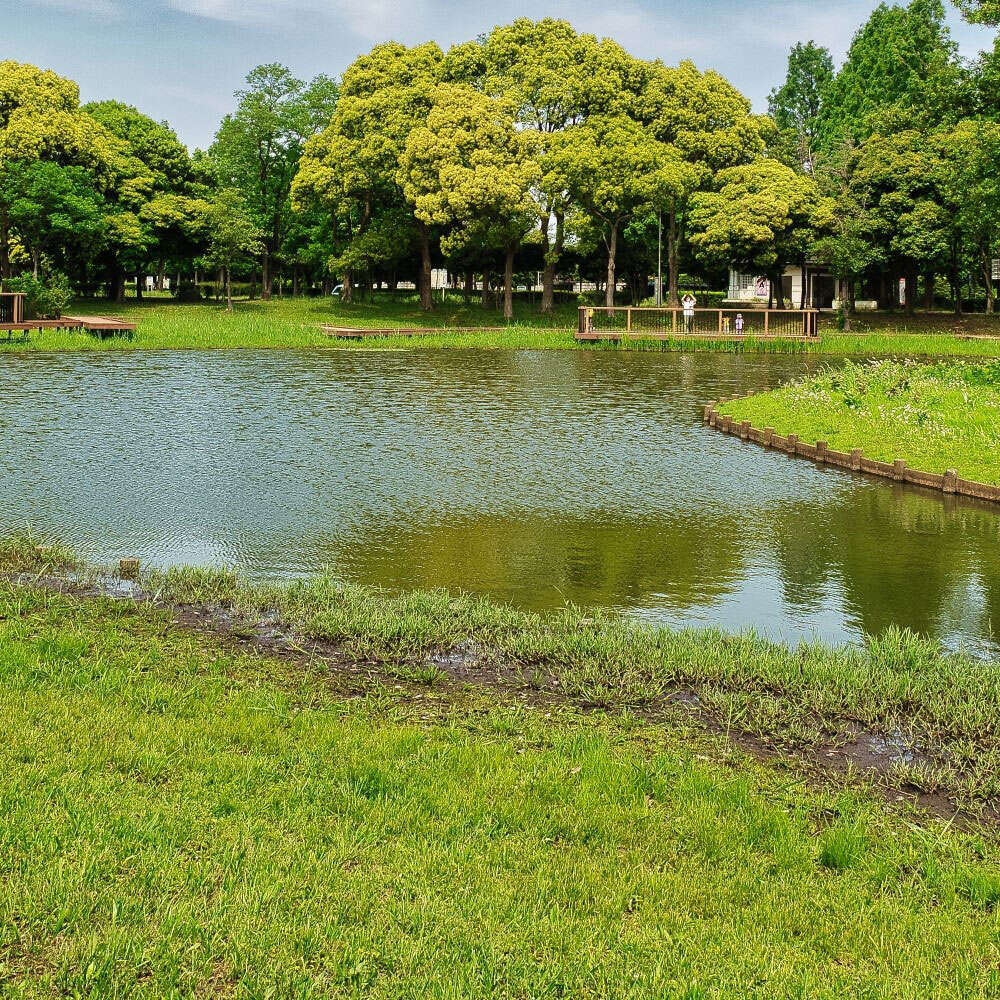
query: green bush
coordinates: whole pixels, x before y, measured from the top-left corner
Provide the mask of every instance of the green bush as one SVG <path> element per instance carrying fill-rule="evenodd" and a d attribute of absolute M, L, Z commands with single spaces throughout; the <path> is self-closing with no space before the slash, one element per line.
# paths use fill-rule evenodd
<path fill-rule="evenodd" d="M 12 279 L 7 283 L 9 290 L 23 293 L 25 297 L 25 314 L 27 319 L 58 319 L 72 300 L 73 292 L 68 278 L 63 274 L 57 272 L 50 275 L 43 281 L 27 275 Z"/>

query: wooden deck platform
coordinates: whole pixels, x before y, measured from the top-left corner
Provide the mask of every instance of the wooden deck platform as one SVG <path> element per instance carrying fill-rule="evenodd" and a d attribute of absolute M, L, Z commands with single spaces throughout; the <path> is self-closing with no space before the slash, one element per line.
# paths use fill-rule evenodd
<path fill-rule="evenodd" d="M 15 339 L 24 340 L 29 332 L 53 329 L 69 331 L 83 331 L 103 338 L 110 336 L 135 333 L 136 324 L 112 318 L 95 316 L 66 316 L 59 319 L 39 320 L 27 320 L 15 323 L 0 323 L 0 335 L 6 335 L 6 340 L 11 341 Z M 15 338 L 14 334 L 21 334 L 21 338 Z"/>
<path fill-rule="evenodd" d="M 366 339 L 396 337 L 445 336 L 457 334 L 473 334 L 485 332 L 500 332 L 508 327 L 441 327 L 419 328 L 388 328 L 374 329 L 346 328 L 323 324 L 321 328 L 326 336 L 338 339 Z"/>

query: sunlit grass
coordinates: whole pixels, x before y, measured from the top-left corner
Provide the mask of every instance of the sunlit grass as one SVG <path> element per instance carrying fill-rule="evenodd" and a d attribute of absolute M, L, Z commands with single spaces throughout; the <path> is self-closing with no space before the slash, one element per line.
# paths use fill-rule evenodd
<path fill-rule="evenodd" d="M 922 827 L 892 816 L 863 792 L 822 791 L 733 750 L 723 737 L 701 736 L 678 721 L 655 726 L 632 718 L 498 704 L 489 693 L 398 689 L 373 682 L 346 698 L 321 662 L 290 664 L 237 653 L 171 625 L 169 613 L 144 604 L 79 599 L 0 584 L 0 867 L 0 992 L 6 997 L 363 997 L 367 998 L 600 997 L 981 997 L 995 994 L 998 879 L 995 839 L 935 823 Z M 457 623 L 490 620 L 488 613 L 429 594 L 388 604 L 369 594 L 370 611 L 353 597 L 336 630 L 377 630 L 391 651 L 404 633 L 412 650 L 456 633 Z M 224 598 L 234 583 L 184 574 L 169 584 L 192 596 Z M 565 619 L 519 626 L 569 641 Z M 494 613 L 494 637 L 513 628 L 505 613 Z"/>
<path fill-rule="evenodd" d="M 749 420 L 756 427 L 773 427 L 781 436 L 793 432 L 806 441 L 826 440 L 831 448 L 845 452 L 860 447 L 867 457 L 881 461 L 906 460 L 911 467 L 939 474 L 954 467 L 964 479 L 1000 484 L 1000 364 L 957 361 L 921 364 L 886 360 L 868 364 L 850 363 L 789 384 L 777 390 L 724 404 L 719 410 L 740 420 Z"/>
<path fill-rule="evenodd" d="M 81 350 L 110 351 L 145 349 L 327 349 L 365 351 L 458 348 L 660 351 L 706 351 L 736 353 L 815 353 L 872 356 L 901 355 L 939 355 L 1000 356 L 1000 340 L 963 340 L 956 337 L 947 317 L 927 317 L 911 329 L 902 319 L 889 316 L 867 319 L 870 329 L 848 336 L 838 334 L 829 319 L 815 344 L 795 341 L 639 340 L 623 342 L 578 343 L 573 337 L 578 321 L 578 305 L 572 297 L 562 297 L 551 316 L 541 315 L 536 302 L 516 301 L 514 322 L 506 325 L 499 311 L 473 302 L 466 306 L 461 295 L 451 295 L 426 314 L 412 295 L 393 298 L 383 295 L 374 302 L 359 301 L 348 305 L 333 297 L 239 301 L 230 315 L 220 303 L 179 304 L 162 297 L 151 297 L 140 303 L 130 299 L 124 306 L 88 299 L 74 305 L 77 312 L 115 315 L 135 322 L 138 328 L 133 338 L 114 337 L 103 340 L 86 334 L 61 331 L 31 332 L 28 344 L 0 342 L 0 352 Z M 442 327 L 440 334 L 347 340 L 325 335 L 322 325 L 374 329 Z M 1000 323 L 981 318 L 985 329 L 1000 332 Z M 457 327 L 476 327 L 474 332 L 458 332 Z"/>

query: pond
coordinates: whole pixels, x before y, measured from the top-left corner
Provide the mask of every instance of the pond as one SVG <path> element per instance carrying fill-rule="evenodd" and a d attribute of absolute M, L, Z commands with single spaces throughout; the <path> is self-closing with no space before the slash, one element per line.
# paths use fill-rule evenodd
<path fill-rule="evenodd" d="M 0 530 L 31 527 L 60 537 L 89 559 L 106 561 L 133 554 L 150 564 L 235 565 L 258 577 L 289 578 L 328 568 L 345 581 L 393 587 L 467 589 L 541 610 L 568 602 L 612 608 L 670 626 L 750 627 L 789 642 L 812 637 L 841 643 L 896 623 L 978 653 L 997 651 L 991 624 L 1000 621 L 1000 510 L 817 466 L 710 431 L 701 422 L 701 404 L 719 397 L 772 387 L 824 363 L 800 356 L 511 351 L 313 352 L 163 352 L 0 356 Z"/>

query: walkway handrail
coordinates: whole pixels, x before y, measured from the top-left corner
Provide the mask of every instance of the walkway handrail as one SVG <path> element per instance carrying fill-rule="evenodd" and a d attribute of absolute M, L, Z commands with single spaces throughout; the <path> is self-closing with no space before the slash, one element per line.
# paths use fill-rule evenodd
<path fill-rule="evenodd" d="M 776 324 L 789 332 L 790 326 L 801 327 L 795 331 L 797 336 L 818 337 L 819 309 L 763 309 L 750 306 L 743 308 L 701 308 L 629 306 L 584 306 L 579 309 L 578 335 L 587 336 L 596 334 L 603 318 L 615 319 L 612 330 L 630 336 L 639 336 L 651 332 L 684 334 L 696 326 L 703 334 L 716 331 L 719 337 L 752 335 L 751 327 L 762 327 L 762 336 L 774 336 Z M 658 317 L 669 322 L 669 330 L 666 322 L 658 325 L 655 321 Z M 710 325 L 704 321 L 709 317 L 715 317 L 716 322 Z M 620 322 L 624 315 L 624 329 Z"/>

